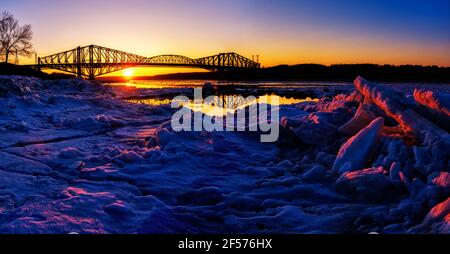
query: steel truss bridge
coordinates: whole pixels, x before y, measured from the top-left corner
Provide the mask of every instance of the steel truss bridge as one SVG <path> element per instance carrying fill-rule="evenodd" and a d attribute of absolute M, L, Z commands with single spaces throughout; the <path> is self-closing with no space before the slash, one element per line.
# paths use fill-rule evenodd
<path fill-rule="evenodd" d="M 221 53 L 216 55 L 194 59 L 185 56 L 177 55 L 160 55 L 152 57 L 145 57 L 117 50 L 95 45 L 88 45 L 90 46 L 80 47 L 48 56 L 38 58 L 37 64 L 32 66 L 39 68 L 49 68 L 75 74 L 79 77 L 83 77 L 93 79 L 98 76 L 132 67 L 143 66 L 168 67 L 184 67 L 201 68 L 212 71 L 224 71 L 260 68 L 260 64 L 233 52 L 227 53 Z"/>

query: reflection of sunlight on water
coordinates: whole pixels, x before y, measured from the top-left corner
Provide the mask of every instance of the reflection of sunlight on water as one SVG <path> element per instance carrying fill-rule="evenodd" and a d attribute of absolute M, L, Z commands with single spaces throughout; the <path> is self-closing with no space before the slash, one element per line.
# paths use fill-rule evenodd
<path fill-rule="evenodd" d="M 309 97 L 308 97 L 304 99 L 289 98 L 276 95 L 266 95 L 258 97 L 259 101 L 263 101 L 266 100 L 270 103 L 272 101 L 278 101 L 278 105 L 288 105 L 295 104 L 303 102 L 316 102 L 319 100 L 317 99 L 313 99 Z M 276 97 L 278 100 L 275 99 Z"/>
<path fill-rule="evenodd" d="M 295 104 L 303 102 L 317 102 L 319 99 L 313 99 L 309 97 L 304 99 L 289 98 L 276 95 L 267 95 L 256 97 L 249 97 L 245 98 L 241 96 L 233 95 L 218 97 L 216 96 L 214 100 L 209 103 L 205 103 L 204 101 L 190 101 L 189 103 L 182 105 L 194 111 L 201 111 L 206 114 L 213 116 L 220 116 L 225 115 L 228 113 L 234 113 L 238 109 L 242 109 L 248 106 L 261 103 L 266 103 L 272 105 L 288 105 Z M 145 99 L 138 99 L 126 100 L 132 103 L 144 104 L 153 106 L 168 105 L 172 103 L 172 99 L 166 99 L 149 98 Z"/>
<path fill-rule="evenodd" d="M 206 83 L 213 83 L 218 86 L 225 85 L 233 85 L 254 86 L 260 88 L 300 88 L 298 87 L 307 88 L 312 88 L 334 86 L 353 86 L 353 83 L 337 82 L 314 82 L 306 81 L 302 82 L 296 81 L 268 82 L 270 81 L 254 82 L 242 82 L 242 81 L 235 83 L 225 81 L 209 80 L 127 80 L 129 81 L 114 83 L 105 82 L 109 85 L 122 86 L 127 86 L 139 88 L 185 88 L 202 87 Z"/>
<path fill-rule="evenodd" d="M 266 95 L 252 98 L 250 97 L 244 98 L 240 96 L 230 95 L 231 96 L 218 97 L 211 103 L 201 103 L 191 102 L 185 106 L 189 108 L 194 111 L 202 111 L 202 113 L 212 116 L 223 116 L 229 113 L 233 114 L 236 110 L 245 108 L 251 105 L 264 103 L 272 105 L 287 105 L 299 103 L 304 102 L 314 102 L 319 100 L 309 98 L 301 99 L 289 98 L 276 95 Z"/>
<path fill-rule="evenodd" d="M 172 100 L 170 99 L 163 99 L 151 98 L 148 98 L 144 99 L 130 99 L 126 101 L 137 104 L 143 104 L 155 106 L 166 105 L 171 104 Z"/>
<path fill-rule="evenodd" d="M 205 82 L 204 80 L 200 81 L 194 80 L 187 80 L 189 81 L 183 80 L 147 80 L 143 81 L 137 80 L 129 80 L 131 81 L 116 83 L 107 83 L 108 85 L 119 86 L 123 86 L 139 88 L 148 89 L 174 88 L 183 88 L 202 87 Z"/>

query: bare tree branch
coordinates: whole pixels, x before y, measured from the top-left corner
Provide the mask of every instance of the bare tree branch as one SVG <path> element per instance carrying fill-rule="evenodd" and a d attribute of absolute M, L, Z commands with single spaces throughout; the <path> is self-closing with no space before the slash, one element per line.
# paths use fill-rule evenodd
<path fill-rule="evenodd" d="M 0 55 L 4 55 L 5 62 L 8 62 L 9 55 L 12 53 L 22 56 L 30 56 L 33 52 L 32 45 L 31 41 L 33 36 L 32 31 L 31 25 L 20 26 L 17 20 L 13 16 L 13 15 L 5 11 L 1 14 L 0 19 Z"/>

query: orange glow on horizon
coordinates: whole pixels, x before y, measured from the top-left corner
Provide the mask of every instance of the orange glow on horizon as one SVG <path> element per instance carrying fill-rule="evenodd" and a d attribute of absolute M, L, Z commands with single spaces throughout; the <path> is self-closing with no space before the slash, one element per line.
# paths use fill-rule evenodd
<path fill-rule="evenodd" d="M 207 70 L 205 70 L 197 68 L 192 68 L 160 67 L 133 67 L 135 68 L 131 68 L 115 72 L 114 72 L 104 75 L 105 77 L 112 76 L 136 77 L 143 76 L 152 76 L 168 74 L 180 73 L 201 72 L 207 72 Z M 130 72 L 132 72 L 132 75 L 130 76 Z"/>

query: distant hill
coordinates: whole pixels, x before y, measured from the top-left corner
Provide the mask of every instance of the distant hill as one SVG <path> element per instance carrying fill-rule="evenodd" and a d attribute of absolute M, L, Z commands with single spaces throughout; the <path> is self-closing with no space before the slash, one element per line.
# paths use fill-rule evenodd
<path fill-rule="evenodd" d="M 175 80 L 188 79 L 227 80 L 275 80 L 310 81 L 353 81 L 358 75 L 363 76 L 369 80 L 380 81 L 403 82 L 407 81 L 414 82 L 435 82 L 450 83 L 450 67 L 403 65 L 399 66 L 389 65 L 363 64 L 340 64 L 328 66 L 316 64 L 300 64 L 298 65 L 281 65 L 273 67 L 251 70 L 227 72 L 203 72 L 181 73 L 141 77 L 133 77 L 133 80 L 160 80 L 171 79 Z M 102 80 L 107 79 L 110 81 L 123 81 L 124 77 L 107 77 L 98 79 Z"/>

